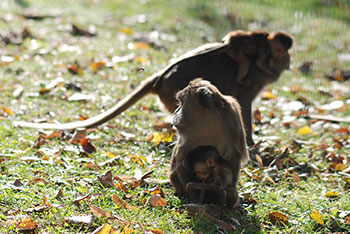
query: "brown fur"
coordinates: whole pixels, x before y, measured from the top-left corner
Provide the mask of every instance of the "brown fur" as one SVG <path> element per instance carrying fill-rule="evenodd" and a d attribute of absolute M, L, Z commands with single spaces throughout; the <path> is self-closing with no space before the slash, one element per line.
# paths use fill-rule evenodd
<path fill-rule="evenodd" d="M 217 87 L 223 94 L 235 97 L 238 101 L 242 109 L 242 113 L 247 135 L 248 144 L 253 144 L 252 135 L 251 110 L 251 103 L 264 86 L 277 80 L 282 72 L 289 67 L 290 57 L 288 52 L 277 60 L 270 55 L 265 58 L 264 63 L 266 67 L 274 76 L 268 74 L 260 69 L 252 62 L 245 79 L 251 80 L 250 87 L 245 87 L 238 85 L 236 81 L 238 68 L 237 62 L 226 54 L 228 44 L 222 43 L 215 43 L 202 46 L 189 52 L 182 56 L 162 70 L 152 75 L 143 82 L 130 94 L 106 111 L 96 116 L 83 121 L 59 124 L 43 123 L 15 122 L 14 125 L 18 126 L 48 129 L 65 129 L 88 128 L 95 127 L 110 120 L 131 106 L 144 96 L 151 93 L 157 94 L 168 110 L 172 112 L 176 109 L 177 105 L 175 94 L 180 90 L 187 86 L 190 81 L 198 77 L 208 80 Z M 254 59 L 250 58 L 253 62 Z"/>
<path fill-rule="evenodd" d="M 234 187 L 237 185 L 238 175 L 241 166 L 246 164 L 249 158 L 246 145 L 245 136 L 239 105 L 235 99 L 230 96 L 222 95 L 218 89 L 208 81 L 199 79 L 190 82 L 188 86 L 176 94 L 179 103 L 179 107 L 175 112 L 173 118 L 173 123 L 177 130 L 177 141 L 172 154 L 169 177 L 171 182 L 175 188 L 177 194 L 181 195 L 192 192 L 185 190 L 186 184 L 190 182 L 200 182 L 189 162 L 191 162 L 191 151 L 201 146 L 206 145 L 214 147 L 223 160 L 227 163 L 227 167 L 232 173 L 232 177 L 228 176 L 228 183 Z M 216 178 L 221 187 L 222 179 Z M 193 198 L 197 195 L 190 194 Z M 228 187 L 225 183 L 224 187 Z M 225 198 L 220 199 L 225 201 Z"/>
<path fill-rule="evenodd" d="M 231 207 L 236 203 L 238 196 L 236 189 L 236 183 L 239 175 L 235 168 L 231 167 L 231 163 L 224 160 L 213 146 L 200 146 L 188 153 L 185 159 L 185 164 L 188 164 L 189 170 L 193 170 L 197 176 L 190 181 L 194 181 L 198 179 L 202 182 L 200 183 L 190 182 L 186 184 L 186 191 L 194 190 L 199 191 L 199 199 L 198 195 L 193 198 L 194 202 L 198 202 L 201 204 L 210 202 Z"/>
<path fill-rule="evenodd" d="M 226 53 L 238 63 L 238 69 L 236 81 L 240 85 L 248 87 L 252 84 L 250 79 L 242 79 L 247 75 L 249 68 L 250 64 L 250 60 L 249 58 L 253 56 L 257 58 L 255 62 L 256 66 L 261 70 L 269 75 L 274 76 L 273 72 L 271 72 L 265 63 L 268 56 L 272 56 L 274 59 L 278 59 L 287 53 L 292 44 L 292 40 L 291 36 L 285 33 L 281 32 L 274 32 L 269 34 L 265 32 L 255 31 L 247 31 L 239 30 L 228 33 L 223 39 L 224 43 L 227 44 L 227 48 Z"/>

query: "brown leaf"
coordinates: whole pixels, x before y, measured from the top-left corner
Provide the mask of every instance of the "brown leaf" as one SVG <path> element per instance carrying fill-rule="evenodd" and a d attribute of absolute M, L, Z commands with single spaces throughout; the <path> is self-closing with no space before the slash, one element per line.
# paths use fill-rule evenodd
<path fill-rule="evenodd" d="M 164 232 L 162 230 L 158 229 L 153 229 L 152 228 L 151 233 L 156 234 L 163 234 Z"/>
<path fill-rule="evenodd" d="M 164 197 L 164 193 L 161 188 L 160 186 L 156 186 L 156 187 L 145 191 L 146 193 L 153 194 L 159 194 L 160 196 Z"/>
<path fill-rule="evenodd" d="M 107 171 L 104 175 L 98 176 L 99 182 L 106 188 L 110 188 L 114 187 L 113 176 L 111 171 L 109 171 L 111 170 Z"/>
<path fill-rule="evenodd" d="M 86 129 L 77 129 L 74 134 L 71 140 L 71 143 L 74 144 L 78 144 L 81 139 L 85 139 L 87 134 L 87 133 Z"/>
<path fill-rule="evenodd" d="M 257 123 L 261 123 L 261 118 L 262 120 L 261 114 L 258 108 L 254 111 L 253 115 L 254 117 L 254 118 Z"/>
<path fill-rule="evenodd" d="M 114 186 L 120 189 L 122 191 L 126 193 L 128 193 L 128 190 L 125 185 L 121 182 L 119 183 L 118 183 Z"/>
<path fill-rule="evenodd" d="M 82 70 L 81 72 L 80 67 L 78 64 L 73 64 L 68 67 L 68 71 L 72 74 L 77 75 L 81 74 Z"/>
<path fill-rule="evenodd" d="M 30 218 L 25 218 L 21 220 L 17 227 L 20 231 L 34 231 L 36 229 L 37 225 L 36 221 Z"/>
<path fill-rule="evenodd" d="M 112 216 L 109 212 L 102 209 L 95 205 L 90 205 L 90 209 L 94 215 L 95 215 L 101 218 L 105 217 L 109 218 L 113 217 Z"/>
<path fill-rule="evenodd" d="M 47 136 L 46 135 L 46 139 L 60 138 L 61 136 L 61 132 L 57 130 L 54 131 L 54 132 Z"/>
<path fill-rule="evenodd" d="M 350 214 L 344 221 L 345 225 L 350 225 Z"/>
<path fill-rule="evenodd" d="M 128 183 L 131 183 L 138 180 L 135 178 L 136 177 L 125 175 L 118 175 L 113 178 L 116 180 L 117 180 Z"/>
<path fill-rule="evenodd" d="M 166 205 L 166 200 L 163 198 L 158 194 L 152 194 L 150 198 L 149 197 L 148 202 L 151 206 L 158 207 L 165 207 Z"/>
<path fill-rule="evenodd" d="M 270 176 L 266 176 L 261 180 L 264 181 L 268 181 L 273 184 L 275 184 L 275 182 Z"/>
<path fill-rule="evenodd" d="M 264 167 L 263 162 L 261 158 L 257 153 L 256 155 L 256 159 L 259 165 L 259 167 L 262 167 L 260 168 Z"/>
<path fill-rule="evenodd" d="M 305 61 L 299 68 L 299 70 L 302 74 L 307 75 L 311 73 L 312 71 L 311 67 L 313 63 L 310 61 Z"/>
<path fill-rule="evenodd" d="M 100 170 L 100 166 L 97 164 L 90 162 L 86 164 L 85 163 L 85 167 L 86 167 L 92 170 Z"/>
<path fill-rule="evenodd" d="M 84 139 L 80 139 L 79 142 L 81 146 L 82 146 L 84 151 L 90 154 L 94 152 L 96 152 L 96 148 L 92 145 L 91 140 L 86 138 L 82 138 Z"/>
<path fill-rule="evenodd" d="M 162 122 L 164 121 L 155 120 L 154 123 L 153 128 L 158 129 L 171 129 L 172 127 L 170 123 Z"/>
<path fill-rule="evenodd" d="M 112 194 L 112 198 L 113 202 L 120 206 L 123 209 L 133 209 L 137 207 L 135 207 L 130 205 L 126 202 L 120 198 L 120 197 L 115 194 Z"/>
<path fill-rule="evenodd" d="M 81 201 L 88 199 L 92 198 L 91 197 L 91 196 L 92 195 L 88 194 L 84 196 L 79 196 L 75 199 L 73 200 L 73 204 L 76 204 L 74 205 L 79 206 Z"/>
<path fill-rule="evenodd" d="M 96 72 L 103 68 L 105 66 L 105 62 L 92 62 L 90 65 L 90 69 L 94 72 Z"/>
<path fill-rule="evenodd" d="M 300 182 L 300 178 L 297 172 L 293 171 L 293 182 L 297 183 Z"/>
<path fill-rule="evenodd" d="M 49 184 L 49 182 L 42 178 L 36 177 L 38 178 L 35 178 L 31 180 L 26 184 L 29 185 L 40 183 Z"/>
<path fill-rule="evenodd" d="M 96 34 L 83 29 L 82 29 L 75 24 L 72 24 L 72 29 L 71 33 L 76 36 L 79 36 L 92 37 L 96 36 Z"/>
<path fill-rule="evenodd" d="M 275 224 L 279 222 L 286 224 L 288 221 L 288 217 L 282 213 L 277 211 L 273 212 L 270 212 L 269 210 L 269 216 L 268 214 L 270 221 L 274 224 Z"/>
<path fill-rule="evenodd" d="M 18 187 L 22 187 L 24 184 L 18 179 L 16 179 L 14 183 L 14 186 Z"/>
<path fill-rule="evenodd" d="M 62 197 L 63 193 L 63 192 L 62 188 L 60 188 L 56 195 L 53 197 L 56 199 L 58 199 Z"/>

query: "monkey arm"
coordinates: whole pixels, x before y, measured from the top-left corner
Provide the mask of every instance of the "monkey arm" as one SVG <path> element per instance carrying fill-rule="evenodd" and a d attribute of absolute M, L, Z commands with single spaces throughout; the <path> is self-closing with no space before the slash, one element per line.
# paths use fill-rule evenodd
<path fill-rule="evenodd" d="M 212 191 L 216 191 L 221 190 L 221 187 L 219 185 L 212 183 L 200 183 L 190 182 L 186 184 L 186 189 L 189 190 L 201 190 L 203 189 Z"/>

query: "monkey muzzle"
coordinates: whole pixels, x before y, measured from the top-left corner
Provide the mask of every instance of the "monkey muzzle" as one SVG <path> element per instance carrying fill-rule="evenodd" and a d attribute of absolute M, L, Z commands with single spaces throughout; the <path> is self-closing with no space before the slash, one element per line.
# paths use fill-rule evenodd
<path fill-rule="evenodd" d="M 178 106 L 174 112 L 173 114 L 172 121 L 173 126 L 175 126 L 177 128 L 181 127 L 180 126 L 181 120 L 182 110 L 181 106 Z"/>

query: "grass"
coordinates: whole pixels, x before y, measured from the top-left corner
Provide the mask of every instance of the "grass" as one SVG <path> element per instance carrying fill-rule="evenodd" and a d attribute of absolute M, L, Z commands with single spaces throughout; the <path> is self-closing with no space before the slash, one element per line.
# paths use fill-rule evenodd
<path fill-rule="evenodd" d="M 320 122 L 298 116 L 291 121 L 286 120 L 300 109 L 291 109 L 294 102 L 311 113 L 323 113 L 345 118 L 350 114 L 349 82 L 328 81 L 323 75 L 331 73 L 333 66 L 349 71 L 350 61 L 339 55 L 350 55 L 349 1 L 277 1 L 273 0 L 229 1 L 159 1 L 89 0 L 65 1 L 27 1 L 29 8 L 23 8 L 14 1 L 0 1 L 0 32 L 2 36 L 9 31 L 19 32 L 26 27 L 32 32 L 34 39 L 26 38 L 20 46 L 3 44 L 0 48 L 0 118 L 0 233 L 19 233 L 17 226 L 23 217 L 29 217 L 37 222 L 37 233 L 89 233 L 104 224 L 111 224 L 118 232 L 127 233 L 128 228 L 125 224 L 102 217 L 96 217 L 91 225 L 64 223 L 64 219 L 71 216 L 92 214 L 89 206 L 93 204 L 132 223 L 129 228 L 138 233 L 143 230 L 159 229 L 166 233 L 217 233 L 217 227 L 204 218 L 188 216 L 182 201 L 175 196 L 173 188 L 161 180 L 166 180 L 172 147 L 169 143 L 155 144 L 147 140 L 152 133 L 165 130 L 154 129 L 155 121 L 165 121 L 166 117 L 154 96 L 147 97 L 107 124 L 87 132 L 97 151 L 87 155 L 79 144 L 71 144 L 65 135 L 50 139 L 42 138 L 37 130 L 12 127 L 12 120 L 32 120 L 44 118 L 49 121 L 56 120 L 62 122 L 77 120 L 79 115 L 93 116 L 112 105 L 127 94 L 144 79 L 166 65 L 170 60 L 201 44 L 220 40 L 226 32 L 237 28 L 288 31 L 295 37 L 291 70 L 284 72 L 279 81 L 264 89 L 273 93 L 277 99 L 257 99 L 253 105 L 263 114 L 261 122 L 255 121 L 255 140 L 264 140 L 257 151 L 264 161 L 281 157 L 288 146 L 287 157 L 270 167 L 257 168 L 250 165 L 242 171 L 239 184 L 239 193 L 246 198 L 241 210 L 233 212 L 225 211 L 219 218 L 236 226 L 234 233 L 322 233 L 349 232 L 350 227 L 345 218 L 350 216 L 349 169 L 331 167 L 333 161 L 335 166 L 340 167 L 342 161 L 348 168 L 350 147 L 349 124 Z M 115 175 L 127 175 L 136 177 L 153 170 L 152 178 L 160 180 L 132 189 L 127 182 L 128 192 L 121 190 L 117 187 L 105 188 L 100 187 L 98 177 L 110 170 Z M 95 100 L 79 102 L 66 101 L 76 91 L 60 87 L 49 90 L 48 94 L 39 95 L 40 89 L 49 86 L 50 82 L 62 76 L 64 82 L 82 86 L 82 94 L 92 94 Z M 134 44 L 133 35 L 147 34 L 153 31 L 161 34 L 159 41 L 166 48 L 159 49 L 147 46 L 132 50 Z M 166 207 L 153 207 L 144 203 L 151 195 L 147 191 L 159 185 L 163 189 Z M 71 36 L 70 29 L 72 22 L 83 28 L 96 28 L 97 37 Z M 139 209 L 122 209 L 111 200 L 113 193 Z M 40 20 L 28 20 L 19 15 L 26 11 L 38 14 L 54 16 Z M 283 213 L 289 220 L 285 223 L 274 223 L 268 214 L 275 211 Z M 312 73 L 308 75 L 301 74 L 298 68 L 306 61 L 313 61 Z M 113 56 L 135 55 L 130 62 L 113 63 Z M 324 105 L 336 100 L 343 101 L 341 109 L 325 109 Z M 323 216 L 323 226 L 311 217 L 312 211 L 318 211 Z M 75 75 L 67 70 L 73 64 L 79 64 L 81 74 Z M 310 126 L 313 133 L 304 135 L 297 134 L 302 126 Z M 92 62 L 107 62 L 99 71 L 90 68 Z M 43 211 L 37 212 L 30 210 L 44 203 L 52 205 Z M 15 98 L 12 93 L 21 85 L 24 89 L 22 96 Z M 76 205 L 75 198 L 88 194 L 92 196 Z M 46 180 L 36 184 L 27 183 L 36 177 Z M 324 195 L 335 190 L 339 195 L 332 198 Z M 108 153 L 116 155 L 113 166 Z M 14 184 L 17 179 L 24 185 L 18 187 Z M 62 194 L 59 198 L 54 198 L 61 188 Z M 38 147 L 39 138 L 44 143 Z M 241 224 L 235 224 L 232 217 Z M 15 60 L 7 62 L 8 57 Z M 91 168 L 92 164 L 100 167 Z"/>

